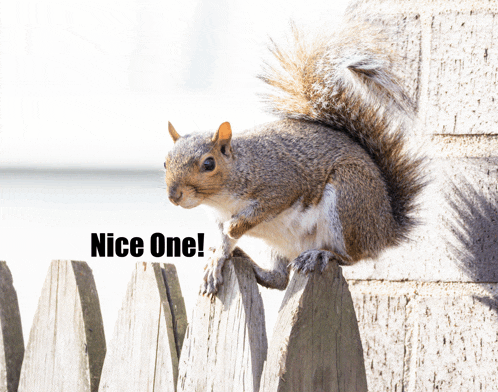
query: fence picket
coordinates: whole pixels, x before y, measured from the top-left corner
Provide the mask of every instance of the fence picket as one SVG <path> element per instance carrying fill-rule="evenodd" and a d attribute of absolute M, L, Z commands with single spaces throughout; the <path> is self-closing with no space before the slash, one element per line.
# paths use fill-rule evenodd
<path fill-rule="evenodd" d="M 99 391 L 135 392 L 140 391 L 175 391 L 178 372 L 178 357 L 186 327 L 186 311 L 175 267 L 170 264 L 148 263 L 137 263 L 127 290 L 105 361 Z"/>
<path fill-rule="evenodd" d="M 224 267 L 223 276 L 223 284 L 215 298 L 199 295 L 187 333 L 181 357 L 178 390 L 187 392 L 198 391 L 210 391 L 223 392 L 242 391 L 247 392 L 258 391 L 261 373 L 267 350 L 267 343 L 263 305 L 251 265 L 245 258 L 235 258 Z"/>
<path fill-rule="evenodd" d="M 367 391 L 366 379 L 362 348 L 356 317 L 350 292 L 339 266 L 331 262 L 323 274 L 313 273 L 307 275 L 294 274 L 288 287 L 281 306 L 268 352 L 268 356 L 263 373 L 260 392 L 300 392 L 304 391 L 337 392 L 358 392 Z"/>
<path fill-rule="evenodd" d="M 16 292 L 13 286 L 13 281 L 11 273 L 5 261 L 0 261 L 0 391 L 13 392 L 17 391 L 24 352 L 24 345 L 20 315 L 17 296 Z"/>
<path fill-rule="evenodd" d="M 91 270 L 85 262 L 67 261 L 56 260 L 52 262 L 42 290 L 23 361 L 19 385 L 19 392 L 88 391 L 97 391 L 106 348 L 101 313 L 95 284 Z"/>

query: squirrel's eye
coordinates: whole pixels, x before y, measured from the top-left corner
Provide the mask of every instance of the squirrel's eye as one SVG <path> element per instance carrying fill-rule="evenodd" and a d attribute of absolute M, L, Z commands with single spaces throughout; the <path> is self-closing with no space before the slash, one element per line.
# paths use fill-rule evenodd
<path fill-rule="evenodd" d="M 202 166 L 205 171 L 212 171 L 214 170 L 216 165 L 215 162 L 214 158 L 210 157 L 203 162 Z"/>

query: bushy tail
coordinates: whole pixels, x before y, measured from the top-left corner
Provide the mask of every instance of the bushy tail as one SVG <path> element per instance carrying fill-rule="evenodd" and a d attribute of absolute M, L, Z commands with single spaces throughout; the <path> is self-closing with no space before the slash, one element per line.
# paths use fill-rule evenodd
<path fill-rule="evenodd" d="M 395 75 L 395 59 L 383 36 L 370 26 L 349 24 L 332 36 L 325 38 L 316 38 L 311 41 L 303 39 L 302 34 L 293 26 L 293 44 L 288 50 L 283 50 L 273 42 L 270 49 L 276 60 L 276 65 L 267 64 L 260 78 L 274 88 L 275 93 L 266 96 L 270 112 L 288 118 L 316 121 L 344 131 L 365 148 L 383 174 L 390 198 L 393 216 L 398 225 L 396 241 L 403 240 L 415 223 L 412 213 L 415 207 L 415 199 L 425 184 L 421 175 L 422 159 L 414 157 L 406 151 L 404 130 L 408 120 L 413 119 L 413 105 Z"/>

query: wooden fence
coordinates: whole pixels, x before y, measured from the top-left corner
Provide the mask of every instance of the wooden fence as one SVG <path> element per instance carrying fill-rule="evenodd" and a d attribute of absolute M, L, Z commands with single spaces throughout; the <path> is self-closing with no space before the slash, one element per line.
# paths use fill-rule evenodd
<path fill-rule="evenodd" d="M 85 262 L 53 260 L 44 284 L 25 352 L 22 334 L 18 304 L 10 272 L 5 262 L 0 262 L 0 391 L 46 392 L 105 391 L 133 392 L 150 391 L 248 391 L 367 391 L 361 342 L 351 296 L 339 266 L 331 265 L 324 274 L 293 275 L 280 308 L 272 340 L 267 342 L 263 303 L 249 261 L 242 258 L 236 258 L 223 269 L 224 284 L 215 298 L 199 296 L 189 324 L 175 267 L 169 264 L 137 263 L 120 310 L 112 338 L 106 345 L 97 291 L 91 270 Z"/>

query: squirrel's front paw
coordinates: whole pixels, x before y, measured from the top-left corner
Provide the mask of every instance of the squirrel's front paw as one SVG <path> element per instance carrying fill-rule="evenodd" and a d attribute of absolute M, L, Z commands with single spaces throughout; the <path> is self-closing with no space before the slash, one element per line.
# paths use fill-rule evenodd
<path fill-rule="evenodd" d="M 219 257 L 215 254 L 211 256 L 205 268 L 204 281 L 200 289 L 200 293 L 204 295 L 214 295 L 218 290 L 219 286 L 223 283 L 222 270 L 224 264 L 227 258 L 223 257 Z"/>
<path fill-rule="evenodd" d="M 223 227 L 223 231 L 226 235 L 232 239 L 239 239 L 247 230 L 247 229 L 244 224 L 244 222 L 238 219 L 232 219 L 224 223 Z"/>
<path fill-rule="evenodd" d="M 307 250 L 302 253 L 295 259 L 291 262 L 290 266 L 294 271 L 307 274 L 316 270 L 322 273 L 330 261 L 332 261 L 336 259 L 332 252 L 321 250 Z"/>

